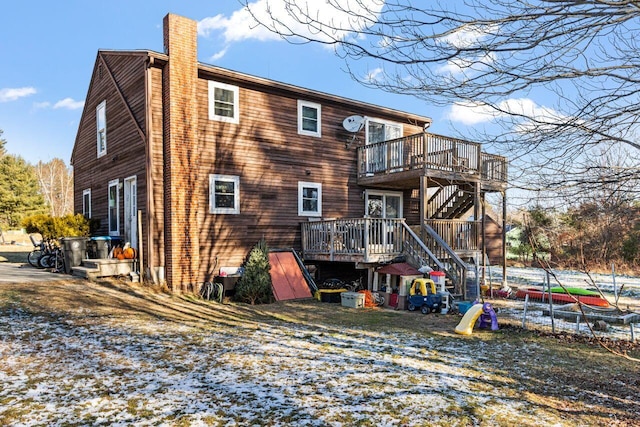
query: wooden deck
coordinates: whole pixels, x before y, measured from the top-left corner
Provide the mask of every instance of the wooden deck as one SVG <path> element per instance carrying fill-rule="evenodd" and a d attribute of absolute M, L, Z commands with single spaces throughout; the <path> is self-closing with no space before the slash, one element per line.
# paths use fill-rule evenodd
<path fill-rule="evenodd" d="M 412 240 L 419 239 L 424 241 L 426 248 L 440 259 L 447 259 L 447 254 L 441 250 L 439 243 L 426 236 L 420 239 L 418 233 L 412 232 L 403 219 L 358 218 L 338 219 L 314 221 L 302 224 L 302 246 L 305 259 L 321 261 L 337 261 L 371 263 L 387 262 L 398 256 L 416 253 L 416 248 Z M 480 224 L 478 221 L 455 220 L 429 220 L 424 223 L 431 227 L 441 238 L 451 250 L 463 254 L 472 254 L 479 251 L 478 232 Z M 426 259 L 427 255 L 420 255 Z"/>
<path fill-rule="evenodd" d="M 507 177 L 507 161 L 505 157 L 481 152 L 481 144 L 427 133 L 421 133 L 405 137 L 358 147 L 357 157 L 358 161 L 358 185 L 393 188 L 416 188 L 420 177 L 425 175 L 439 184 L 457 182 L 480 182 L 482 191 L 502 191 L 506 189 Z"/>

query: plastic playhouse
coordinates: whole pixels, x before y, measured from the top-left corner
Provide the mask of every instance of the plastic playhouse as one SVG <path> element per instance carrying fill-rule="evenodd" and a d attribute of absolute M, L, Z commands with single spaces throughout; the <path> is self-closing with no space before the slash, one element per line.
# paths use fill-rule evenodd
<path fill-rule="evenodd" d="M 440 312 L 442 305 L 442 296 L 436 292 L 435 284 L 433 280 L 424 278 L 418 278 L 413 281 L 409 290 L 408 304 L 407 307 L 409 311 L 414 311 L 418 309 L 424 314 L 427 314 L 433 311 Z"/>
<path fill-rule="evenodd" d="M 455 329 L 455 332 L 462 335 L 471 335 L 477 320 L 480 319 L 478 327 L 482 329 L 489 328 L 494 331 L 499 330 L 497 316 L 491 304 L 487 302 L 482 304 L 476 302 L 467 309 L 463 317 Z"/>

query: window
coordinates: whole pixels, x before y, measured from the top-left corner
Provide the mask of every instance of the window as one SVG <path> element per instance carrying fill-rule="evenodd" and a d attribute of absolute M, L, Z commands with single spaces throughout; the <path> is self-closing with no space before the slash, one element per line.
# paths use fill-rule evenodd
<path fill-rule="evenodd" d="M 106 101 L 101 102 L 96 109 L 97 131 L 97 156 L 100 157 L 106 154 L 107 149 L 106 118 Z"/>
<path fill-rule="evenodd" d="M 112 236 L 120 236 L 119 229 L 119 180 L 116 179 L 109 182 L 108 189 L 108 213 L 109 235 Z"/>
<path fill-rule="evenodd" d="M 211 81 L 209 81 L 209 119 L 214 120 L 233 123 L 239 123 L 239 87 Z"/>
<path fill-rule="evenodd" d="M 376 144 L 381 142 L 390 141 L 402 137 L 403 131 L 402 125 L 398 123 L 388 122 L 376 119 L 368 119 L 366 127 L 366 145 L 375 144 L 375 145 L 366 150 L 367 173 L 371 173 L 382 172 L 389 169 L 394 169 L 402 166 L 403 152 L 403 144 L 399 143 L 385 144 Z"/>
<path fill-rule="evenodd" d="M 210 213 L 217 214 L 240 214 L 239 198 L 239 176 L 221 175 L 212 174 L 210 177 Z"/>
<path fill-rule="evenodd" d="M 88 219 L 92 218 L 91 217 L 91 190 L 89 189 L 84 189 L 82 195 L 82 208 L 83 216 Z"/>
<path fill-rule="evenodd" d="M 397 123 L 387 122 L 375 119 L 369 119 L 367 122 L 367 143 L 370 144 L 378 142 L 388 141 L 394 139 L 402 137 L 402 125 Z"/>
<path fill-rule="evenodd" d="M 298 100 L 298 134 L 321 137 L 321 105 L 319 104 Z"/>
<path fill-rule="evenodd" d="M 302 182 L 298 182 L 298 216 L 305 216 L 320 217 L 322 214 L 322 186 L 320 183 Z"/>
<path fill-rule="evenodd" d="M 402 192 L 388 192 L 367 190 L 365 191 L 366 203 L 366 209 L 365 216 L 373 218 L 403 218 L 403 208 L 402 210 L 403 201 Z"/>

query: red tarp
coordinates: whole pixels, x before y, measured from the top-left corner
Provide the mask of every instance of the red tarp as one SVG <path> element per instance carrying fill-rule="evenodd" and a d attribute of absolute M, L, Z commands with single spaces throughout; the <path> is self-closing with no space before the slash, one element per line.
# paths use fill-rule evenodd
<path fill-rule="evenodd" d="M 277 301 L 306 298 L 312 297 L 309 287 L 293 254 L 289 252 L 273 252 L 269 254 L 269 260 L 271 267 L 270 271 L 274 295 Z"/>
<path fill-rule="evenodd" d="M 378 273 L 383 274 L 387 274 L 403 276 L 420 276 L 423 274 L 408 263 L 393 263 L 395 264 L 390 264 L 383 267 L 378 270 Z"/>

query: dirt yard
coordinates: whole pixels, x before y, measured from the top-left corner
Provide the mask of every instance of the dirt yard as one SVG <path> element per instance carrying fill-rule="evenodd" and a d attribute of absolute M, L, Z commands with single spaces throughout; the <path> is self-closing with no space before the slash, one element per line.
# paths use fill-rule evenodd
<path fill-rule="evenodd" d="M 152 289 L 116 281 L 90 282 L 74 280 L 48 283 L 0 284 L 0 425 L 252 425 L 361 426 L 402 425 L 481 426 L 488 425 L 625 426 L 640 425 L 640 365 L 585 342 L 524 332 L 504 322 L 498 332 L 476 331 L 467 338 L 452 332 L 460 318 L 453 315 L 422 314 L 379 309 L 354 309 L 313 300 L 256 306 L 211 303 L 188 297 L 171 296 Z M 629 355 L 640 357 L 637 347 L 628 347 Z"/>

